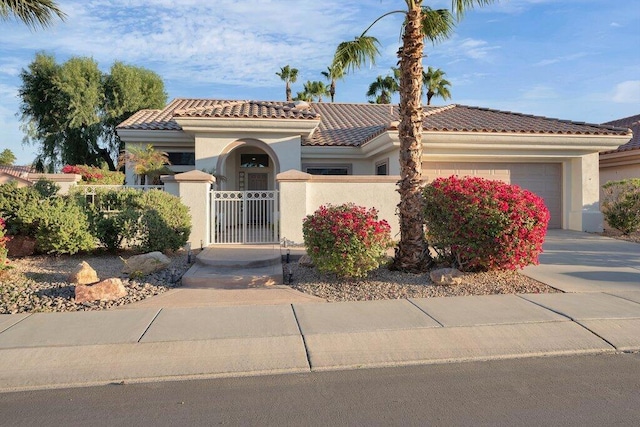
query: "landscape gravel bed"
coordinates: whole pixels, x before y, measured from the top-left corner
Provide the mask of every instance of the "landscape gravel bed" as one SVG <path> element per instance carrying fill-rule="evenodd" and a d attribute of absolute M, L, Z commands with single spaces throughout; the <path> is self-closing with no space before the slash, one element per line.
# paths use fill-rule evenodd
<path fill-rule="evenodd" d="M 124 264 L 120 256 L 110 254 L 96 255 L 52 256 L 33 256 L 11 260 L 13 269 L 7 271 L 0 278 L 0 314 L 11 314 L 27 312 L 51 312 L 74 311 L 103 310 L 136 302 L 165 292 L 180 285 L 180 279 L 190 266 L 185 251 L 179 251 L 168 255 L 171 260 L 169 267 L 163 270 L 138 279 L 131 279 L 121 273 Z M 113 301 L 100 301 L 76 303 L 74 299 L 75 286 L 67 281 L 68 274 L 82 261 L 86 261 L 97 273 L 100 280 L 111 278 L 121 278 L 127 290 L 127 296 Z"/>
<path fill-rule="evenodd" d="M 315 268 L 302 265 L 298 263 L 291 263 L 289 267 L 292 277 L 292 282 L 289 286 L 296 290 L 323 298 L 330 302 L 375 300 L 384 299 L 419 298 L 477 295 L 525 293 L 552 293 L 561 291 L 522 275 L 515 271 L 500 271 L 481 273 L 463 273 L 462 284 L 449 286 L 437 285 L 430 280 L 428 273 L 420 274 L 403 273 L 382 267 L 372 271 L 365 279 L 342 280 L 330 274 L 321 273 Z"/>

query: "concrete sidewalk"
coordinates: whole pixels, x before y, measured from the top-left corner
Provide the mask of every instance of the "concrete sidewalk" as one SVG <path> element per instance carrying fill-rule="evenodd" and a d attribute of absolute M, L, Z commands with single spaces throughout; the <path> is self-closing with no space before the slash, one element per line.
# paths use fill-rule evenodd
<path fill-rule="evenodd" d="M 282 304 L 272 298 L 271 305 L 197 307 L 176 305 L 176 296 L 155 303 L 125 310 L 38 314 L 0 315 L 0 391 L 95 385 L 114 383 L 315 371 L 522 357 L 640 350 L 640 245 L 579 233 L 551 231 L 539 266 L 527 268 L 525 274 L 571 293 L 481 296 L 337 303 L 319 303 L 283 294 Z M 218 289 L 216 294 L 247 292 L 260 299 L 258 292 L 272 292 L 266 288 L 248 288 L 238 290 Z M 205 298 L 192 293 L 189 299 Z M 207 291 L 196 287 L 192 292 Z"/>

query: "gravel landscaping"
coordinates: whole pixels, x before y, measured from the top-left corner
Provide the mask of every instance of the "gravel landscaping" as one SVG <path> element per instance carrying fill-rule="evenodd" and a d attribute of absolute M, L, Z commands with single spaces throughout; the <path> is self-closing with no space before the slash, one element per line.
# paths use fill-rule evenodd
<path fill-rule="evenodd" d="M 110 254 L 98 255 L 52 256 L 35 256 L 13 259 L 12 264 L 13 268 L 0 276 L 0 314 L 11 314 L 27 312 L 52 312 L 102 310 L 133 303 L 160 294 L 180 285 L 180 279 L 190 266 L 187 261 L 186 251 L 179 251 L 168 255 L 171 260 L 170 266 L 166 269 L 139 279 L 130 279 L 121 273 L 124 264 L 120 256 Z M 76 303 L 74 299 L 75 286 L 67 282 L 67 276 L 81 261 L 86 261 L 97 273 L 100 280 L 111 278 L 121 278 L 127 290 L 128 296 L 112 301 L 100 301 Z M 127 254 L 122 257 L 127 258 L 132 254 Z"/>

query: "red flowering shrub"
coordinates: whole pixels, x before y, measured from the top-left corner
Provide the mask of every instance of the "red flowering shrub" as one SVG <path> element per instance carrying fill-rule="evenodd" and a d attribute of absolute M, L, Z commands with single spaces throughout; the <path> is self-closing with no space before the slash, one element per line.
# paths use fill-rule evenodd
<path fill-rule="evenodd" d="M 10 268 L 10 263 L 7 257 L 8 251 L 6 247 L 6 244 L 9 238 L 5 236 L 5 222 L 3 218 L 0 218 L 0 272 Z"/>
<path fill-rule="evenodd" d="M 342 277 L 364 277 L 369 271 L 378 267 L 384 259 L 386 250 L 391 246 L 390 227 L 386 220 L 378 220 L 376 209 L 367 209 L 350 203 L 336 206 L 329 205 L 321 207 L 303 220 L 303 228 L 304 242 L 309 256 L 320 271 L 331 272 Z"/>
<path fill-rule="evenodd" d="M 473 177 L 458 178 L 453 176 L 448 178 L 440 178 L 425 187 L 423 194 L 425 203 L 424 214 L 429 244 L 435 249 L 440 258 L 448 259 L 463 271 L 483 271 L 501 269 L 518 269 L 530 264 L 537 264 L 542 248 L 550 215 L 542 199 L 538 196 L 515 185 Z"/>
<path fill-rule="evenodd" d="M 67 165 L 62 168 L 62 172 L 68 174 L 77 174 L 82 176 L 82 184 L 107 185 L 122 185 L 124 182 L 124 173 L 116 171 L 111 171 L 92 166 L 82 165 Z"/>

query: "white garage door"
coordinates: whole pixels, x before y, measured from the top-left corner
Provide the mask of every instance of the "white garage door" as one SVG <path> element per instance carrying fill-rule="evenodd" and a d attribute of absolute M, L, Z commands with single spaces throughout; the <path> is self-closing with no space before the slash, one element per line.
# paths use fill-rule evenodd
<path fill-rule="evenodd" d="M 430 181 L 438 177 L 447 177 L 452 175 L 465 176 L 477 176 L 489 179 L 500 180 L 507 183 L 514 184 L 533 192 L 543 198 L 551 214 L 549 228 L 562 228 L 562 174 L 561 164 L 557 163 L 494 163 L 472 162 L 423 162 L 423 176 Z"/>

